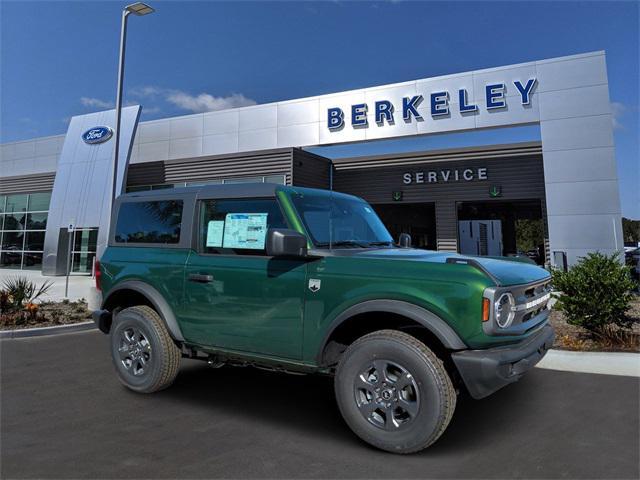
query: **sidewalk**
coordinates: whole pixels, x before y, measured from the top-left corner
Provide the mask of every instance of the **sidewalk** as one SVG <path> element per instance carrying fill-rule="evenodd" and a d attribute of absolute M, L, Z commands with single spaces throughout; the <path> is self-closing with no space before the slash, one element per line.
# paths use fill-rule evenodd
<path fill-rule="evenodd" d="M 9 277 L 26 277 L 30 280 L 35 282 L 38 287 L 44 282 L 48 280 L 54 283 L 46 295 L 41 296 L 41 301 L 60 301 L 64 299 L 66 277 L 62 276 L 43 276 L 40 271 L 26 270 L 0 269 L 0 285 L 3 285 L 5 279 Z M 94 286 L 94 279 L 89 276 L 73 275 L 69 277 L 69 287 L 68 296 L 69 300 L 74 301 L 84 298 L 86 301 L 89 297 L 90 287 Z"/>
<path fill-rule="evenodd" d="M 536 366 L 539 368 L 582 373 L 589 373 L 624 376 L 640 377 L 640 354 L 636 353 L 612 352 L 577 352 L 551 349 L 547 354 Z"/>

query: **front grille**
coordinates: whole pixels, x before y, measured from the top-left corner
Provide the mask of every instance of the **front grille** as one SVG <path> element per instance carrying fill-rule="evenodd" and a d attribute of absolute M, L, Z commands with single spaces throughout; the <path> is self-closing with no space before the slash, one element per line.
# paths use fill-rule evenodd
<path fill-rule="evenodd" d="M 513 324 L 519 324 L 527 322 L 547 309 L 551 291 L 551 280 L 546 280 L 536 284 L 513 288 L 512 291 L 516 304 L 516 315 Z"/>
<path fill-rule="evenodd" d="M 520 285 L 505 287 L 490 288 L 485 296 L 493 302 L 500 297 L 503 293 L 508 292 L 513 295 L 515 303 L 515 307 L 513 307 L 514 317 L 509 327 L 505 328 L 500 328 L 495 321 L 483 323 L 483 329 L 486 334 L 491 335 L 521 335 L 539 326 L 548 317 L 549 309 L 549 302 L 551 294 L 551 283 L 550 279 L 524 285 Z M 492 315 L 494 308 L 492 304 Z"/>

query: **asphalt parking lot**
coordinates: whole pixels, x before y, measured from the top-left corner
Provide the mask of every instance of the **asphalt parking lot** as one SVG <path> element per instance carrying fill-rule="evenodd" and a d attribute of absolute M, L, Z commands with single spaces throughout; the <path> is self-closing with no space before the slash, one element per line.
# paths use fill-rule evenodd
<path fill-rule="evenodd" d="M 317 376 L 292 376 L 245 368 L 211 369 L 199 362 L 186 362 L 173 388 L 148 396 L 131 393 L 119 384 L 108 356 L 108 338 L 95 332 L 1 341 L 1 478 L 221 478 L 639 478 L 639 378 L 581 374 L 535 369 L 521 381 L 480 402 L 461 396 L 451 426 L 434 446 L 416 455 L 401 456 L 380 452 L 359 441 L 343 423 L 334 401 L 331 379 Z"/>

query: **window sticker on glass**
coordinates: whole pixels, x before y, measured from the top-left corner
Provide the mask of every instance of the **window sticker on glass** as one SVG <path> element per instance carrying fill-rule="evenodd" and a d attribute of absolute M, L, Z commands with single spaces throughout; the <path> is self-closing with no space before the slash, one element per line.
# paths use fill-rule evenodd
<path fill-rule="evenodd" d="M 206 247 L 222 247 L 223 238 L 223 234 L 225 222 L 222 220 L 212 220 L 208 222 L 207 230 L 206 243 Z"/>
<path fill-rule="evenodd" d="M 226 215 L 223 243 L 223 248 L 256 249 L 264 249 L 267 227 L 267 213 L 230 213 Z"/>

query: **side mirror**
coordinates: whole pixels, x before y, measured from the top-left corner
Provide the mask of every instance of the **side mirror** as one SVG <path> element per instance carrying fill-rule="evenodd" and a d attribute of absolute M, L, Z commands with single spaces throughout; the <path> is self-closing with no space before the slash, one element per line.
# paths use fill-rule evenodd
<path fill-rule="evenodd" d="M 412 244 L 412 239 L 410 235 L 406 233 L 401 233 L 399 237 L 399 239 L 398 243 L 401 248 L 410 248 Z"/>
<path fill-rule="evenodd" d="M 266 252 L 268 256 L 281 257 L 307 257 L 307 238 L 295 230 L 287 229 L 279 229 L 269 229 L 266 240 Z"/>

